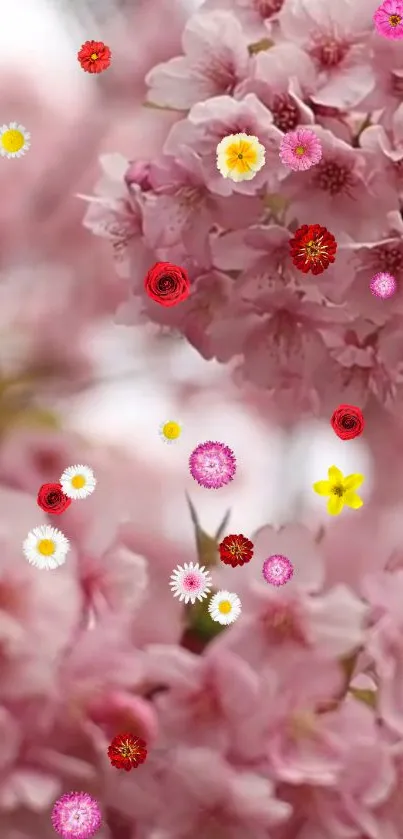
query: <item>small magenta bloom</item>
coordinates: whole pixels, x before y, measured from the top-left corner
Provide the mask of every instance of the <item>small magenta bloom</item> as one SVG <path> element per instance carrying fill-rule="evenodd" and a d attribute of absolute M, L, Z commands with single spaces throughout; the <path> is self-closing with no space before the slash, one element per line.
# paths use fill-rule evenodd
<path fill-rule="evenodd" d="M 297 130 L 286 133 L 281 142 L 279 155 L 283 164 L 294 171 L 305 171 L 320 162 L 322 155 L 322 147 L 319 139 L 314 132 L 306 128 L 298 128 Z"/>
<path fill-rule="evenodd" d="M 379 34 L 389 39 L 403 39 L 403 0 L 385 0 L 377 9 L 373 17 L 376 28 Z"/>
<path fill-rule="evenodd" d="M 227 446 L 220 442 L 207 441 L 198 445 L 191 454 L 189 460 L 189 467 L 191 475 L 202 487 L 216 489 L 223 487 L 233 480 L 236 470 L 236 459 L 232 450 Z"/>
<path fill-rule="evenodd" d="M 387 272 L 379 272 L 371 279 L 370 288 L 372 294 L 382 299 L 387 299 L 393 296 L 397 289 L 397 283 L 395 278 Z"/>
<path fill-rule="evenodd" d="M 264 562 L 262 572 L 265 579 L 268 583 L 275 586 L 279 586 L 283 585 L 289 581 L 293 575 L 293 566 L 290 560 L 286 556 L 276 554 L 267 558 Z"/>
<path fill-rule="evenodd" d="M 89 839 L 94 836 L 101 826 L 101 812 L 98 803 L 92 796 L 85 792 L 70 792 L 60 797 L 54 804 L 51 816 L 51 820 L 55 831 L 64 839 Z"/>

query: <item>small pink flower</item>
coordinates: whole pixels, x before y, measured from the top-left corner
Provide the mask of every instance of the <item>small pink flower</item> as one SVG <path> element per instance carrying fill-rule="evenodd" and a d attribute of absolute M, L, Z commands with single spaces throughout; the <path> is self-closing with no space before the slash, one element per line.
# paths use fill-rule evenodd
<path fill-rule="evenodd" d="M 379 34 L 389 39 L 403 39 L 403 0 L 386 0 L 377 9 L 373 17 L 376 28 Z"/>
<path fill-rule="evenodd" d="M 52 811 L 51 820 L 55 831 L 64 839 L 89 839 L 94 836 L 101 826 L 101 813 L 98 803 L 92 796 L 85 792 L 71 792 L 61 796 L 56 802 Z"/>
<path fill-rule="evenodd" d="M 380 272 L 375 274 L 370 283 L 370 289 L 373 295 L 383 299 L 387 299 L 393 296 L 397 289 L 397 283 L 394 276 L 387 272 Z"/>
<path fill-rule="evenodd" d="M 264 562 L 262 572 L 266 581 L 272 585 L 277 586 L 283 585 L 289 581 L 293 574 L 293 566 L 290 560 L 286 557 L 278 553 L 267 558 Z"/>
<path fill-rule="evenodd" d="M 222 487 L 232 481 L 236 470 L 236 459 L 232 450 L 227 446 L 220 442 L 207 441 L 198 445 L 191 454 L 189 460 L 189 468 L 192 476 L 202 487 L 217 489 Z"/>
<path fill-rule="evenodd" d="M 281 143 L 279 155 L 283 164 L 294 171 L 303 171 L 308 169 L 315 165 L 321 160 L 322 154 L 322 148 L 320 140 L 314 132 L 306 128 L 298 128 L 297 130 L 289 132 L 284 136 Z"/>
<path fill-rule="evenodd" d="M 170 579 L 170 586 L 174 597 L 179 597 L 179 601 L 189 602 L 193 604 L 198 600 L 201 601 L 206 598 L 211 589 L 211 576 L 204 566 L 191 562 L 177 567 L 173 572 Z"/>

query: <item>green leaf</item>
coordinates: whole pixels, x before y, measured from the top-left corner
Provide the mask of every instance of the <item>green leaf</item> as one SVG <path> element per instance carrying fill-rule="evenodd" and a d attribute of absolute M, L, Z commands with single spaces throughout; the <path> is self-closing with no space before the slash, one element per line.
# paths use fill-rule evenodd
<path fill-rule="evenodd" d="M 196 604 L 185 606 L 186 614 L 186 625 L 191 632 L 195 634 L 199 639 L 207 643 L 219 635 L 226 627 L 212 620 L 206 605 L 207 601 L 205 600 L 201 602 L 197 600 Z M 215 593 L 214 589 L 211 594 L 212 595 Z"/>
<path fill-rule="evenodd" d="M 190 512 L 191 519 L 194 527 L 198 560 L 199 564 L 208 568 L 217 564 L 218 558 L 218 547 L 222 534 L 226 528 L 231 511 L 227 511 L 217 531 L 216 535 L 212 537 L 205 532 L 201 527 L 198 518 L 196 510 L 187 492 L 186 497 Z"/>

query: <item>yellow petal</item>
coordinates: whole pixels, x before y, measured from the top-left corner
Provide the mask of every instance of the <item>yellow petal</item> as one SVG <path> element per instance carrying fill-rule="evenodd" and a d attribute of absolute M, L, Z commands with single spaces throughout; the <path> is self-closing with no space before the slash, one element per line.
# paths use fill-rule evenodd
<path fill-rule="evenodd" d="M 349 507 L 353 509 L 358 509 L 363 506 L 363 502 L 361 498 L 352 490 L 344 494 L 343 500 L 345 504 Z"/>
<path fill-rule="evenodd" d="M 323 480 L 316 482 L 313 484 L 313 488 L 316 493 L 322 496 L 326 496 L 330 494 L 331 490 L 331 485 L 328 481 Z"/>
<path fill-rule="evenodd" d="M 328 470 L 328 477 L 329 481 L 333 484 L 339 484 L 343 482 L 344 478 L 343 474 L 337 467 L 333 465 Z"/>
<path fill-rule="evenodd" d="M 336 515 L 340 514 L 343 508 L 344 504 L 344 499 L 341 497 L 334 494 L 330 496 L 327 506 L 327 510 L 330 515 Z"/>
<path fill-rule="evenodd" d="M 356 473 L 358 474 L 353 474 L 346 476 L 343 482 L 343 487 L 346 492 L 357 489 L 363 483 L 364 479 L 364 475 Z"/>

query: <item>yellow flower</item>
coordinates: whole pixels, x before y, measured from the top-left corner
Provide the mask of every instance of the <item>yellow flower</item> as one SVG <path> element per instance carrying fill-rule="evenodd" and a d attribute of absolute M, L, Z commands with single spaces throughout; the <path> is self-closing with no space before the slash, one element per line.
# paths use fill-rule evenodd
<path fill-rule="evenodd" d="M 315 492 L 322 496 L 329 496 L 327 507 L 329 515 L 336 515 L 340 514 L 345 504 L 352 509 L 359 509 L 363 504 L 362 500 L 355 491 L 364 482 L 364 476 L 360 474 L 352 474 L 345 477 L 337 467 L 333 465 L 328 469 L 328 480 L 319 481 L 313 484 L 313 488 Z"/>
<path fill-rule="evenodd" d="M 236 182 L 253 179 L 256 174 L 263 166 L 265 162 L 265 148 L 260 143 L 257 137 L 243 133 L 226 136 L 217 146 L 217 167 L 223 177 L 228 178 Z"/>

